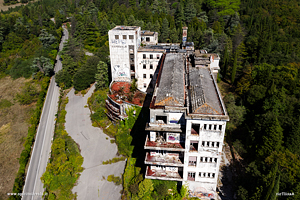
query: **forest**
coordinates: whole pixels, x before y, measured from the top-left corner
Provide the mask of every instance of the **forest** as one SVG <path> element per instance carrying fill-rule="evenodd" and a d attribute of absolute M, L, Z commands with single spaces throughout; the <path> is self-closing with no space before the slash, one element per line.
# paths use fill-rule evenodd
<path fill-rule="evenodd" d="M 45 76 L 53 76 L 53 66 L 60 37 L 62 32 L 61 25 L 66 22 L 69 28 L 70 38 L 62 53 L 63 70 L 56 75 L 58 84 L 66 88 L 74 86 L 77 91 L 85 90 L 92 83 L 99 79 L 99 89 L 108 87 L 109 77 L 104 72 L 110 67 L 107 31 L 117 25 L 140 26 L 142 30 L 151 30 L 159 33 L 159 42 L 180 42 L 183 26 L 188 26 L 188 41 L 194 42 L 196 49 L 202 49 L 219 54 L 221 58 L 219 78 L 221 86 L 227 87 L 224 99 L 230 118 L 227 128 L 225 139 L 232 149 L 233 154 L 238 154 L 242 159 L 234 159 L 231 165 L 235 172 L 233 190 L 238 199 L 300 199 L 300 191 L 300 81 L 299 77 L 300 63 L 300 12 L 299 2 L 295 0 L 267 0 L 263 1 L 253 0 L 145 0 L 42 0 L 25 6 L 14 8 L 0 14 L 0 76 L 23 77 L 28 78 L 40 71 Z M 295 196 L 285 197 L 275 195 L 281 191 L 293 192 Z M 93 57 L 86 58 L 85 51 L 94 53 Z M 155 198 L 154 194 L 145 192 L 151 198 Z M 55 23 L 50 20 L 53 16 Z M 83 77 L 82 73 L 89 74 Z"/>

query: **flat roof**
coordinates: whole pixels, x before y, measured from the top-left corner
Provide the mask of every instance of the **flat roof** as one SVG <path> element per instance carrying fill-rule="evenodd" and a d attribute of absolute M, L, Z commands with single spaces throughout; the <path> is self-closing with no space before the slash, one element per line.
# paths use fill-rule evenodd
<path fill-rule="evenodd" d="M 210 58 L 208 57 L 213 56 L 214 59 L 219 59 L 219 55 L 215 53 L 204 53 L 204 51 L 202 50 L 195 50 L 194 54 L 196 58 L 197 57 L 202 57 L 207 58 L 205 57 Z"/>
<path fill-rule="evenodd" d="M 141 32 L 141 36 L 154 36 L 156 32 L 154 32 L 146 30 L 142 30 Z"/>
<path fill-rule="evenodd" d="M 138 52 L 155 52 L 164 53 L 165 51 L 165 49 L 159 48 L 152 48 L 145 46 L 147 47 L 139 47 Z"/>
<path fill-rule="evenodd" d="M 140 27 L 136 26 L 117 26 L 112 29 L 113 30 L 136 30 Z"/>
<path fill-rule="evenodd" d="M 162 71 L 158 90 L 155 103 L 155 106 L 174 106 L 183 107 L 184 105 L 184 94 L 185 90 L 184 79 L 184 55 L 180 53 L 168 53 L 165 58 L 165 59 Z"/>

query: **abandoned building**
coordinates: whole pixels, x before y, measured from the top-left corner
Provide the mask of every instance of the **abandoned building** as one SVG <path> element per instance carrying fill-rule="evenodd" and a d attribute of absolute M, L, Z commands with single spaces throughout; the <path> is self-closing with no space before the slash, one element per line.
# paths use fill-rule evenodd
<path fill-rule="evenodd" d="M 139 27 L 118 26 L 109 31 L 109 39 L 112 80 L 106 106 L 108 111 L 107 115 L 114 121 L 126 118 L 126 109 L 132 105 L 141 106 L 142 95 L 148 93 L 153 94 L 150 106 L 150 119 L 145 128 L 147 134 L 144 148 L 147 152 L 145 158 L 146 170 L 145 177 L 149 179 L 169 180 L 176 181 L 188 186 L 190 196 L 215 200 L 218 176 L 226 124 L 229 119 L 217 85 L 216 80 L 219 69 L 219 54 L 208 53 L 204 50 L 194 50 L 194 42 L 187 42 L 187 27 L 183 27 L 182 44 L 158 43 L 158 33 L 149 31 L 141 31 Z M 133 79 L 137 80 L 138 89 L 140 93 L 136 92 L 132 100 L 128 101 L 128 96 L 130 84 Z"/>
<path fill-rule="evenodd" d="M 214 65 L 195 65 L 195 57 L 199 56 L 196 52 L 190 56 L 184 53 L 167 53 L 156 83 L 150 107 L 150 121 L 144 130 L 148 131 L 144 147 L 147 151 L 145 159 L 145 164 L 147 165 L 145 177 L 151 179 L 169 180 L 178 181 L 188 185 L 191 196 L 210 199 L 216 198 L 216 191 L 220 161 L 226 124 L 229 118 L 213 75 Z"/>

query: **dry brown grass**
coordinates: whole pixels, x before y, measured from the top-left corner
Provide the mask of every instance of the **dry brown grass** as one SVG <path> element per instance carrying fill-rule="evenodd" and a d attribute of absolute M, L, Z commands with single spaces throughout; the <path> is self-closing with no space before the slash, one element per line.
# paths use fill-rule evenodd
<path fill-rule="evenodd" d="M 0 109 L 0 200 L 9 198 L 6 194 L 12 192 L 13 185 L 16 174 L 19 168 L 18 158 L 19 158 L 22 150 L 24 149 L 23 144 L 27 135 L 27 131 L 29 124 L 29 119 L 35 107 L 35 103 L 28 105 L 21 105 L 14 100 L 16 93 L 20 92 L 25 83 L 31 81 L 30 79 L 21 78 L 14 80 L 8 76 L 0 79 L 0 100 L 4 99 L 8 100 L 14 104 L 9 107 Z"/>
<path fill-rule="evenodd" d="M 5 6 L 6 5 L 2 5 L 4 4 L 4 0 L 0 0 L 0 11 L 3 10 L 1 11 L 6 11 L 10 8 L 14 8 L 14 7 L 23 5 L 27 5 L 27 3 L 23 4 L 25 3 L 19 3 L 11 5 Z M 37 0 L 35 0 L 34 1 L 30 1 L 33 2 Z"/>

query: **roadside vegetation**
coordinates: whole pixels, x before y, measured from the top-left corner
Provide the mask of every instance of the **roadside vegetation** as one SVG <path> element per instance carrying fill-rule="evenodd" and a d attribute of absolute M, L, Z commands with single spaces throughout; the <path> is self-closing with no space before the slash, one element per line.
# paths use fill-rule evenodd
<path fill-rule="evenodd" d="M 41 178 L 44 185 L 48 194 L 44 196 L 46 199 L 53 200 L 57 199 L 62 200 L 76 199 L 76 195 L 72 193 L 72 188 L 73 188 L 83 169 L 81 166 L 83 162 L 83 158 L 80 153 L 80 151 L 76 143 L 68 134 L 65 129 L 65 119 L 66 113 L 65 107 L 68 102 L 68 98 L 66 96 L 67 92 L 61 89 L 60 93 L 59 102 L 59 107 L 55 127 L 54 137 L 53 142 L 51 148 L 51 153 L 50 162 L 47 166 L 46 171 Z"/>

